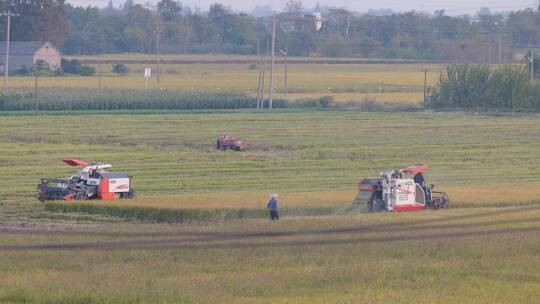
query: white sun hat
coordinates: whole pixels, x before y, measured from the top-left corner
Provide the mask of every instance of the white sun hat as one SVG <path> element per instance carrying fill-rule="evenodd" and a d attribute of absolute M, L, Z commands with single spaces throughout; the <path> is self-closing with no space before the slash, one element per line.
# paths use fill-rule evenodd
<path fill-rule="evenodd" d="M 271 198 L 278 198 L 278 195 L 276 193 L 272 193 L 271 196 Z"/>

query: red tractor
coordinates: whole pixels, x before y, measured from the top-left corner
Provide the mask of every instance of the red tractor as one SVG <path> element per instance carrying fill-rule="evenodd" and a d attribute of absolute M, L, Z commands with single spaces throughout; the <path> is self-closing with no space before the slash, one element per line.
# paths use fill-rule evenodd
<path fill-rule="evenodd" d="M 79 167 L 80 169 L 77 173 L 69 178 L 60 179 L 42 178 L 40 184 L 37 185 L 38 191 L 37 197 L 40 201 L 44 202 L 48 200 L 82 200 L 99 199 L 103 200 L 126 199 L 134 198 L 134 191 L 131 186 L 131 177 L 127 173 L 117 172 L 106 172 L 105 169 L 109 168 L 113 165 L 104 163 L 90 164 L 84 161 L 73 159 L 64 159 L 63 161 L 67 164 L 74 167 Z"/>
<path fill-rule="evenodd" d="M 427 165 L 419 164 L 403 169 L 380 173 L 381 178 L 373 179 L 364 179 L 358 183 L 358 192 L 355 203 L 366 204 L 370 212 L 393 211 L 399 212 L 406 211 L 415 211 L 429 209 L 444 209 L 448 207 L 449 201 L 448 195 L 444 192 L 438 192 L 432 191 L 433 185 L 428 186 L 424 183 L 423 174 L 427 169 Z"/>
<path fill-rule="evenodd" d="M 216 143 L 216 148 L 219 150 L 230 150 L 239 151 L 245 149 L 245 142 L 242 140 L 232 137 L 226 133 L 225 133 L 220 137 L 219 137 Z"/>

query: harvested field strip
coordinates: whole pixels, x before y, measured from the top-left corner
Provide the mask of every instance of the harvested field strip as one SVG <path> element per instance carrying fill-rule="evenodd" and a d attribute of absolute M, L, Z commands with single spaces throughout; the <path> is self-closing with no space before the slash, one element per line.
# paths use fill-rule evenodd
<path fill-rule="evenodd" d="M 403 217 L 399 220 L 385 218 L 384 224 L 379 225 L 369 224 L 315 229 L 276 230 L 270 231 L 257 229 L 247 232 L 230 231 L 186 230 L 180 230 L 175 226 L 171 226 L 171 231 L 140 232 L 126 231 L 84 231 L 25 229 L 13 229 L 1 228 L 0 232 L 11 235 L 72 235 L 116 237 L 222 237 L 230 238 L 243 237 L 273 237 L 321 234 L 357 233 L 370 232 L 392 232 L 416 230 L 464 228 L 465 227 L 481 227 L 497 225 L 511 225 L 515 227 L 520 223 L 526 225 L 540 222 L 538 215 L 540 205 L 528 205 L 528 206 L 482 209 L 476 209 L 472 212 L 457 214 L 438 213 L 437 217 L 418 217 L 418 213 L 410 213 L 411 217 Z M 373 216 L 378 214 L 359 214 L 355 216 Z M 429 215 L 437 215 L 436 212 Z M 378 221 L 384 220 L 378 217 Z"/>
<path fill-rule="evenodd" d="M 347 216 L 308 217 L 284 220 L 277 223 L 257 219 L 237 221 L 170 225 L 160 224 L 117 223 L 95 228 L 87 235 L 82 231 L 60 234 L 42 229 L 35 233 L 2 231 L 0 259 L 6 263 L 0 263 L 0 302 L 73 303 L 104 302 L 119 303 L 154 302 L 158 294 L 161 302 L 224 303 L 390 303 L 418 303 L 419 297 L 427 303 L 476 303 L 537 303 L 540 278 L 538 274 L 539 210 L 531 208 L 457 209 L 441 212 L 423 212 L 403 214 L 358 214 Z M 381 283 L 392 288 L 380 289 Z"/>
<path fill-rule="evenodd" d="M 232 249 L 266 247 L 281 247 L 324 246 L 350 244 L 357 244 L 377 242 L 394 242 L 417 241 L 442 240 L 449 238 L 462 238 L 478 236 L 488 237 L 498 235 L 532 233 L 540 232 L 540 227 L 528 227 L 524 228 L 513 228 L 487 229 L 476 231 L 445 232 L 414 235 L 351 238 L 312 240 L 274 241 L 270 242 L 258 241 L 254 242 L 228 241 L 224 242 L 196 243 L 190 240 L 167 239 L 149 240 L 142 240 L 115 242 L 71 243 L 30 244 L 8 245 L 0 245 L 0 250 L 81 250 L 85 249 L 98 250 L 126 250 L 143 249 L 152 250 L 175 249 L 179 250 L 208 249 Z"/>
<path fill-rule="evenodd" d="M 395 223 L 384 226 L 362 226 L 315 230 L 293 231 L 271 231 L 230 233 L 224 232 L 194 233 L 187 233 L 179 232 L 175 235 L 169 233 L 165 234 L 146 234 L 152 238 L 125 240 L 116 240 L 95 242 L 0 245 L 0 250 L 49 249 L 155 249 L 173 248 L 178 249 L 238 248 L 288 246 L 332 245 L 351 243 L 376 242 L 387 242 L 417 240 L 442 239 L 447 238 L 496 235 L 518 233 L 526 233 L 540 231 L 540 218 L 531 215 L 516 219 L 495 220 L 490 219 L 493 215 L 520 213 L 539 210 L 538 206 L 530 206 L 523 208 L 501 210 L 503 211 L 458 217 L 451 217 L 434 222 L 428 220 L 404 223 Z M 466 224 L 460 223 L 451 223 L 456 220 L 461 221 L 465 219 L 474 220 Z M 356 233 L 361 233 L 363 237 L 350 237 Z M 131 236 L 140 237 L 145 235 L 130 234 Z M 341 238 L 341 233 L 349 237 Z M 487 218 L 487 220 L 476 221 L 483 218 Z M 101 234 L 104 236 L 113 234 Z M 315 237 L 323 239 L 312 239 Z"/>

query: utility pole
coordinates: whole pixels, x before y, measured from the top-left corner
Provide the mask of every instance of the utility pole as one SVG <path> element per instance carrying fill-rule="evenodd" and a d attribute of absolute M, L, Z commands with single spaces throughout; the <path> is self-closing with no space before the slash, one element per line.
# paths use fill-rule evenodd
<path fill-rule="evenodd" d="M 98 63 L 98 87 L 101 92 L 102 87 L 102 83 L 101 74 L 102 73 L 101 68 L 101 63 Z"/>
<path fill-rule="evenodd" d="M 531 63 L 531 69 L 530 67 L 531 73 L 531 82 L 534 81 L 534 59 L 535 61 L 534 54 L 534 47 L 531 47 L 531 54 L 530 58 L 529 55 L 527 58 L 530 63 Z"/>
<path fill-rule="evenodd" d="M 350 28 L 350 15 L 347 11 L 347 17 L 346 32 L 346 40 L 349 40 Z"/>
<path fill-rule="evenodd" d="M 261 99 L 261 92 L 262 72 L 262 57 L 260 51 L 260 40 L 257 40 L 257 51 L 258 71 L 258 82 L 257 101 L 257 109 L 261 108 L 260 107 Z"/>
<path fill-rule="evenodd" d="M 265 99 L 265 87 L 266 69 L 267 60 L 267 56 L 266 53 L 263 57 L 262 71 L 261 90 L 261 101 L 260 108 L 263 109 L 264 109 Z"/>
<path fill-rule="evenodd" d="M 37 101 L 38 91 L 38 70 L 36 69 L 34 69 L 35 82 L 34 91 L 34 99 L 36 99 Z"/>
<path fill-rule="evenodd" d="M 161 20 L 156 23 L 156 24 L 154 32 L 156 41 L 156 55 L 157 77 L 157 81 L 159 84 L 160 80 L 160 39 L 162 31 L 162 27 Z"/>
<path fill-rule="evenodd" d="M 424 72 L 424 108 L 425 110 L 428 108 L 428 104 L 427 87 L 427 72 L 430 71 L 426 68 L 424 68 L 420 70 L 423 72 Z"/>
<path fill-rule="evenodd" d="M 498 62 L 501 63 L 502 61 L 502 34 L 499 29 L 498 36 Z"/>
<path fill-rule="evenodd" d="M 276 25 L 276 17 L 274 13 L 273 20 L 273 24 L 272 41 L 271 46 L 272 50 L 271 51 L 271 59 L 270 74 L 270 78 L 269 103 L 269 109 L 271 110 L 273 106 L 273 77 L 275 58 L 275 45 Z"/>
<path fill-rule="evenodd" d="M 285 100 L 288 100 L 288 52 L 287 43 L 285 46 L 285 50 L 280 50 L 280 53 L 284 55 L 285 57 L 284 67 L 285 67 L 284 71 L 285 75 L 284 80 L 285 83 L 284 88 L 284 94 Z"/>
<path fill-rule="evenodd" d="M 11 18 L 13 16 L 17 16 L 17 14 L 11 13 L 11 3 L 9 0 L 8 3 L 7 12 L 1 13 L 0 16 L 7 16 L 7 29 L 6 48 L 6 52 L 4 68 L 4 92 L 6 93 L 8 89 L 9 65 L 10 40 Z"/>

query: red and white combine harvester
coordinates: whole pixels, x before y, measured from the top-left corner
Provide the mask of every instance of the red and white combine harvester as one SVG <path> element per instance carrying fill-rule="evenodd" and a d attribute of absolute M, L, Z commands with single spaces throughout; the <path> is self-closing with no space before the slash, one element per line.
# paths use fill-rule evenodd
<path fill-rule="evenodd" d="M 44 202 L 48 200 L 82 200 L 99 199 L 103 200 L 126 199 L 134 198 L 134 191 L 131 186 L 131 178 L 127 173 L 115 172 L 106 172 L 105 169 L 112 168 L 111 164 L 104 163 L 90 164 L 84 161 L 73 159 L 63 159 L 65 163 L 71 166 L 80 168 L 78 172 L 69 178 L 61 179 L 43 178 L 38 186 L 38 192 L 37 197 L 40 201 Z"/>
<path fill-rule="evenodd" d="M 358 193 L 356 199 L 356 203 L 367 204 L 369 211 L 374 212 L 394 211 L 398 212 L 409 211 L 415 211 L 429 209 L 446 209 L 449 203 L 449 199 L 446 193 L 432 191 L 433 185 L 427 187 L 422 174 L 427 170 L 427 165 L 416 165 L 403 169 L 380 173 L 381 178 L 375 179 L 364 179 L 358 183 Z"/>

